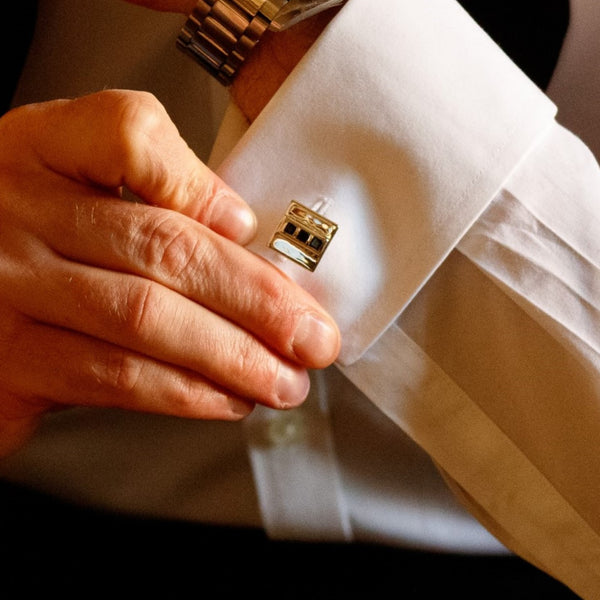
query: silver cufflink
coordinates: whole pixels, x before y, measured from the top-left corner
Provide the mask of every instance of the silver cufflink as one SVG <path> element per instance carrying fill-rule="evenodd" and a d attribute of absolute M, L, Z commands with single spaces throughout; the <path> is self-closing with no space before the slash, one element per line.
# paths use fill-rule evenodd
<path fill-rule="evenodd" d="M 338 226 L 317 212 L 306 207 L 296 201 L 292 201 L 279 224 L 268 245 L 275 250 L 310 271 L 314 271 L 322 258 L 326 249 L 337 231 Z"/>

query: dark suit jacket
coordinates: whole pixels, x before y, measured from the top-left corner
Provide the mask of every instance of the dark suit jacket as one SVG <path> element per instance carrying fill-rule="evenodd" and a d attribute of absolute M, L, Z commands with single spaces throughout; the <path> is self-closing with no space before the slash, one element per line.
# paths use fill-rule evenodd
<path fill-rule="evenodd" d="M 37 0 L 15 0 L 10 7 L 3 7 L 3 23 L 5 34 L 0 39 L 1 65 L 3 83 L 0 89 L 0 115 L 8 109 L 22 69 L 33 34 L 37 13 Z M 9 31 L 15 32 L 16 36 L 7 35 Z"/>

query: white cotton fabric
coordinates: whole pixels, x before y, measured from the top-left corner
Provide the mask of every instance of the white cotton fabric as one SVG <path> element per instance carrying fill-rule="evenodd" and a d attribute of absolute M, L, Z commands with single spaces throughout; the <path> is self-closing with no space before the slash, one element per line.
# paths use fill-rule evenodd
<path fill-rule="evenodd" d="M 337 320 L 344 337 L 339 362 L 347 365 L 358 359 L 404 308 L 477 217 L 553 117 L 556 107 L 512 65 L 482 31 L 471 25 L 470 17 L 454 2 L 435 0 L 424 2 L 381 0 L 375 12 L 369 0 L 350 0 L 343 9 L 219 169 L 219 173 L 248 200 L 256 212 L 261 227 L 252 248 L 284 269 L 317 297 Z M 275 251 L 264 249 L 291 199 L 311 207 L 322 197 L 329 201 L 325 214 L 340 227 L 314 275 L 287 260 L 277 260 Z M 403 28 L 399 36 L 397 23 L 428 23 L 427 28 Z"/>
<path fill-rule="evenodd" d="M 263 228 L 253 249 L 274 261 L 311 291 L 339 319 L 344 339 L 339 368 L 366 396 L 434 458 L 481 520 L 511 547 L 585 595 L 600 588 L 600 523 L 596 503 L 600 471 L 593 441 L 600 424 L 600 387 L 597 381 L 599 253 L 600 223 L 597 217 L 600 177 L 594 156 L 576 139 L 553 122 L 551 105 L 529 83 L 515 78 L 508 87 L 502 76 L 483 80 L 469 61 L 460 77 L 466 96 L 486 103 L 498 128 L 483 125 L 468 136 L 484 107 L 455 103 L 445 75 L 453 72 L 465 36 L 448 39 L 439 47 L 430 42 L 453 28 L 453 18 L 469 20 L 454 3 L 442 2 L 434 7 L 440 23 L 427 12 L 436 3 L 382 2 L 386 22 L 429 22 L 432 37 L 420 36 L 423 47 L 409 39 L 427 65 L 426 73 L 411 72 L 411 92 L 388 86 L 389 73 L 404 72 L 384 62 L 397 41 L 380 28 L 377 41 L 382 47 L 382 71 L 371 77 L 371 59 L 360 43 L 365 24 L 377 25 L 367 2 L 352 0 L 221 165 L 221 175 L 252 202 Z M 308 274 L 264 248 L 290 198 L 308 203 L 321 192 L 331 200 L 325 216 L 349 225 L 347 238 L 333 243 L 317 273 Z M 495 309 L 506 311 L 502 321 L 510 327 L 525 319 L 527 326 L 519 334 L 488 329 L 479 315 Z M 446 112 L 421 110 L 439 92 L 451 109 L 455 133 L 445 145 Z M 461 307 L 443 302 L 444 286 L 437 283 L 448 273 L 456 275 Z M 494 46 L 482 36 L 473 63 L 493 64 Z M 462 336 L 449 341 L 431 319 L 454 319 L 462 315 L 454 326 Z M 336 121 L 360 124 L 372 146 L 333 125 Z M 516 364 L 505 356 L 513 343 L 526 345 L 529 363 Z M 337 52 L 352 59 L 352 76 L 326 60 Z M 496 169 L 489 166 L 499 153 L 510 160 L 510 144 L 515 143 L 515 161 Z M 426 187 L 422 194 L 407 177 L 414 161 Z M 381 112 L 394 124 L 393 133 L 382 140 L 378 123 Z M 487 295 L 466 286 L 476 276 L 462 254 L 485 279 L 477 284 Z M 461 206 L 454 201 L 464 182 L 469 202 Z M 365 117 L 364 106 L 383 107 L 376 117 Z M 439 235 L 438 225 L 445 233 L 460 230 L 461 241 Z M 387 317 L 400 315 L 399 327 L 379 318 L 388 309 Z M 440 258 L 448 258 L 442 266 L 430 257 L 445 242 Z M 516 76 L 515 68 L 505 57 L 499 62 Z M 294 164 L 291 174 L 281 177 L 285 165 Z M 386 263 L 398 268 L 391 276 L 385 269 Z M 548 353 L 556 364 L 548 374 Z M 416 88 L 422 104 L 411 102 Z M 470 157 L 482 170 L 470 170 Z M 520 382 L 517 386 L 502 381 L 508 377 Z M 261 176 L 250 178 L 249 166 Z M 471 312 L 463 310 L 469 295 Z M 264 157 L 258 167 L 251 157 Z M 388 157 L 397 170 L 385 167 Z M 435 55 L 444 54 L 436 69 Z M 411 276 L 423 266 L 421 278 Z M 346 83 L 335 86 L 337 75 Z"/>

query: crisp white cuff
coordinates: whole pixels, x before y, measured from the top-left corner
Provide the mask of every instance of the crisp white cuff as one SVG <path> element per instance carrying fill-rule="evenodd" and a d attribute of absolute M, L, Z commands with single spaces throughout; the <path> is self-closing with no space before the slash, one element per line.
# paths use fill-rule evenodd
<path fill-rule="evenodd" d="M 259 219 L 259 232 L 252 249 L 277 264 L 313 294 L 334 315 L 344 336 L 339 363 L 352 364 L 386 330 L 486 207 L 498 189 L 553 119 L 555 107 L 509 60 L 454 0 L 379 0 L 375 11 L 371 0 L 350 0 L 336 17 L 219 168 L 220 175 L 252 205 Z M 266 247 L 292 198 L 311 207 L 322 197 L 330 201 L 325 216 L 339 224 L 339 230 L 316 272 L 312 274 Z"/>

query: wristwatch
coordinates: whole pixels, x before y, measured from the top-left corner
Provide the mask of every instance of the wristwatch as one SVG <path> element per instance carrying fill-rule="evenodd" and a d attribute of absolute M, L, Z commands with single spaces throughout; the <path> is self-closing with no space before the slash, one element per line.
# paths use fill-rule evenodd
<path fill-rule="evenodd" d="M 284 30 L 305 19 L 331 7 L 343 4 L 345 0 L 200 0 L 182 28 L 177 40 L 177 46 L 186 53 L 190 55 L 205 69 L 225 85 L 231 84 L 241 65 L 267 29 L 274 31 Z"/>

